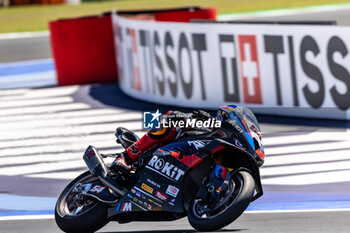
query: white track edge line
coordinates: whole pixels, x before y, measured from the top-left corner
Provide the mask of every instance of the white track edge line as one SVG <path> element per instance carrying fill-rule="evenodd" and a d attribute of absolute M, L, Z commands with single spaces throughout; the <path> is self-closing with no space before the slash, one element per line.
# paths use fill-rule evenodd
<path fill-rule="evenodd" d="M 350 209 L 304 209 L 306 210 L 300 209 L 302 210 L 269 210 L 249 211 L 245 211 L 244 214 L 252 214 L 271 213 L 289 213 L 312 212 L 346 212 L 350 211 Z M 54 219 L 54 215 L 20 215 L 18 216 L 0 216 L 0 221 L 5 221 L 24 220 L 39 220 L 50 219 Z"/>
<path fill-rule="evenodd" d="M 0 216 L 0 221 L 4 221 L 21 220 L 36 220 L 49 219 L 53 219 L 54 217 L 54 215 L 20 215 L 16 216 Z"/>

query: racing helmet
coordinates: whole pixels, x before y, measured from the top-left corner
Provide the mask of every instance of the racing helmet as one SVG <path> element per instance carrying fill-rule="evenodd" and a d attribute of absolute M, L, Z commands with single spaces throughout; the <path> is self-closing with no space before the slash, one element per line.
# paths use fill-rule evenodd
<path fill-rule="evenodd" d="M 253 148 L 262 160 L 265 156 L 264 153 L 264 149 L 262 145 L 261 140 L 262 140 L 260 127 L 256 118 L 252 111 L 246 107 L 234 105 L 224 105 L 218 110 L 216 118 L 221 121 L 235 121 L 240 127 L 243 131 L 245 137 L 252 148 Z"/>
<path fill-rule="evenodd" d="M 230 119 L 230 113 L 235 110 L 238 106 L 234 105 L 225 105 L 221 107 L 220 107 L 218 111 L 217 112 L 217 117 L 216 115 L 217 120 L 224 121 Z"/>

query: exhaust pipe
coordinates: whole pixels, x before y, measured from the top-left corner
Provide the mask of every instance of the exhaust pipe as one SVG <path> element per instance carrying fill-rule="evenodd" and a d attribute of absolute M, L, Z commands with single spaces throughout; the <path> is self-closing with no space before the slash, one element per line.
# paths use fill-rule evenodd
<path fill-rule="evenodd" d="M 91 174 L 98 177 L 102 183 L 115 192 L 122 196 L 124 196 L 126 192 L 113 181 L 108 175 L 108 169 L 105 164 L 101 156 L 95 147 L 94 147 L 90 145 L 86 150 L 84 154 L 83 158 Z"/>
<path fill-rule="evenodd" d="M 122 196 L 124 196 L 126 192 L 120 188 L 118 187 L 117 186 L 113 180 L 109 177 L 104 177 L 98 176 L 102 183 L 111 189 L 115 192 Z"/>

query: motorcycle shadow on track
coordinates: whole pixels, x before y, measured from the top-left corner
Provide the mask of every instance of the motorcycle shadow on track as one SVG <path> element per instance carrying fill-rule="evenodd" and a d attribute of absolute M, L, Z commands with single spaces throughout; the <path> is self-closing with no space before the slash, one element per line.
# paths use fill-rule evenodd
<path fill-rule="evenodd" d="M 169 105 L 156 104 L 148 102 L 133 98 L 124 94 L 121 90 L 119 86 L 114 84 L 95 84 L 97 85 L 92 85 L 88 91 L 88 94 L 94 101 L 87 103 L 91 105 L 95 108 L 105 107 L 105 105 L 121 109 L 138 111 L 159 109 L 160 111 L 166 113 L 169 109 Z M 88 86 L 79 88 L 83 89 L 78 91 L 72 96 L 76 102 L 87 102 L 86 94 L 86 90 L 82 90 Z M 171 110 L 176 110 L 184 112 L 192 112 L 194 108 L 190 108 L 171 106 Z M 102 105 L 98 104 L 101 103 Z"/>
<path fill-rule="evenodd" d="M 99 232 L 102 233 L 192 233 L 197 232 L 199 231 L 188 229 L 190 230 L 155 230 L 137 231 L 113 231 Z M 210 231 L 211 233 L 222 232 L 239 232 L 247 230 L 248 229 L 220 229 L 222 230 L 214 231 Z"/>

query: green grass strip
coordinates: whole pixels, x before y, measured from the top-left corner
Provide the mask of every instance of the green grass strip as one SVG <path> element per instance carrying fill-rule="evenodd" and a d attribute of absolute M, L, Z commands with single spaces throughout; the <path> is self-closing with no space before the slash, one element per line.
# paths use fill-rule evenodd
<path fill-rule="evenodd" d="M 11 32 L 38 31 L 47 30 L 49 21 L 61 18 L 67 18 L 84 16 L 89 15 L 95 15 L 105 11 L 110 11 L 113 9 L 123 10 L 130 9 L 147 9 L 162 8 L 179 7 L 194 6 L 213 7 L 217 8 L 219 14 L 233 13 L 237 13 L 268 10 L 275 9 L 281 9 L 321 5 L 349 3 L 349 0 L 276 0 L 174 0 L 108 0 L 110 1 L 88 2 L 78 5 L 67 5 L 63 4 L 57 5 L 42 5 L 16 6 L 5 8 L 0 8 L 0 33 Z"/>

